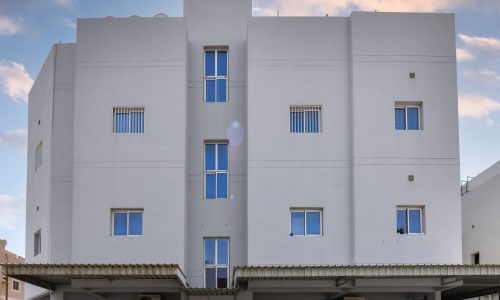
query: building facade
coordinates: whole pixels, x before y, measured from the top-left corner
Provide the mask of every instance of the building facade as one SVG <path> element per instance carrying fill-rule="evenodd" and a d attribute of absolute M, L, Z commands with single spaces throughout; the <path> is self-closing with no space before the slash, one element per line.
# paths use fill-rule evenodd
<path fill-rule="evenodd" d="M 448 14 L 425 14 L 353 12 L 350 17 L 252 17 L 251 0 L 184 0 L 184 17 L 168 17 L 162 14 L 152 17 L 78 19 L 76 43 L 54 45 L 30 92 L 29 119 L 26 256 L 29 263 L 83 264 L 177 264 L 190 288 L 232 288 L 235 266 L 272 265 L 458 264 L 462 262 L 457 98 L 454 15 Z"/>
<path fill-rule="evenodd" d="M 13 278 L 9 278 L 0 272 L 1 279 L 0 282 L 0 299 L 3 300 L 7 299 L 16 300 L 24 300 L 24 282 Z M 24 264 L 24 258 L 6 250 L 7 240 L 0 240 L 0 264 L 5 264 L 9 263 L 18 264 Z"/>

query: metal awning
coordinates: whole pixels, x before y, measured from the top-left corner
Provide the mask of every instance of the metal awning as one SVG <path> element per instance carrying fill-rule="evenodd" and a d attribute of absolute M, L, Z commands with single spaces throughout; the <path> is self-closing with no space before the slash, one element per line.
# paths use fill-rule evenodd
<path fill-rule="evenodd" d="M 126 280 L 165 279 L 177 280 L 180 284 L 180 289 L 186 287 L 186 277 L 176 264 L 5 264 L 1 265 L 2 273 L 10 277 L 50 290 L 55 290 L 55 285 L 71 284 L 71 280 L 76 279 L 98 279 L 117 280 L 121 279 Z"/>

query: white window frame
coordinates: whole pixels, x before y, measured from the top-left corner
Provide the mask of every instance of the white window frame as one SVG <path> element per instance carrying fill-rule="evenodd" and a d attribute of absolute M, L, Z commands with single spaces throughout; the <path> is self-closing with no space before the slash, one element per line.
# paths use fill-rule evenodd
<path fill-rule="evenodd" d="M 204 169 L 203 180 L 204 182 L 203 197 L 206 200 L 229 199 L 229 188 L 230 154 L 230 150 L 229 141 L 205 141 L 203 147 L 203 163 Z M 227 145 L 228 150 L 227 157 L 228 160 L 227 165 L 227 170 L 218 170 L 218 150 L 220 144 Z M 206 170 L 206 145 L 215 144 L 215 170 Z M 216 198 L 207 198 L 206 191 L 207 185 L 206 181 L 207 175 L 212 175 L 210 174 L 215 174 L 216 182 Z M 218 190 L 218 174 L 227 174 L 226 198 L 222 198 L 218 197 L 217 188 Z"/>
<path fill-rule="evenodd" d="M 145 125 L 146 121 L 145 107 L 143 106 L 117 106 L 113 107 L 113 115 L 112 119 L 113 123 L 112 126 L 114 135 L 115 134 L 144 134 L 146 127 Z M 132 126 L 131 122 L 130 121 L 130 113 L 132 113 L 133 112 L 141 112 L 143 113 L 142 132 L 131 132 Z M 117 113 L 122 114 L 128 114 L 129 121 L 128 123 L 128 127 L 126 132 L 117 132 L 116 121 L 116 115 Z"/>
<path fill-rule="evenodd" d="M 418 235 L 425 234 L 424 225 L 423 223 L 424 219 L 424 207 L 416 206 L 398 206 L 397 208 L 397 212 L 400 211 L 406 211 L 407 221 L 406 219 L 407 233 L 402 234 L 398 232 L 398 228 L 397 227 L 397 231 L 396 231 L 398 235 Z M 420 218 L 420 232 L 410 232 L 410 216 L 409 212 L 413 210 L 417 210 L 421 213 L 419 214 Z M 396 218 L 397 220 L 397 215 Z"/>
<path fill-rule="evenodd" d="M 117 238 L 124 237 L 142 237 L 144 234 L 144 210 L 142 209 L 112 209 L 111 212 L 111 233 L 112 237 L 119 237 Z M 137 235 L 129 234 L 129 214 L 132 213 L 136 213 L 141 211 L 142 215 L 142 225 L 141 223 L 142 229 L 142 233 L 141 235 Z M 114 232 L 114 221 L 115 221 L 114 217 L 115 213 L 127 213 L 127 223 L 126 234 L 124 235 L 115 235 Z"/>
<path fill-rule="evenodd" d="M 422 115 L 421 113 L 422 109 L 422 105 L 420 104 L 402 105 L 404 104 L 397 104 L 394 106 L 394 110 L 399 109 L 404 109 L 405 111 L 405 129 L 395 129 L 398 131 L 411 131 L 422 130 Z M 418 129 L 408 129 L 408 108 L 417 108 L 418 114 Z"/>
<path fill-rule="evenodd" d="M 230 280 L 230 237 L 207 237 L 203 239 L 203 262 L 204 266 L 203 270 L 204 284 L 205 289 L 206 287 L 206 269 L 211 269 L 215 268 L 215 278 L 216 288 L 228 288 L 230 284 L 229 280 Z M 228 261 L 227 265 L 223 264 L 218 264 L 218 240 L 228 240 L 228 254 L 227 252 Z M 205 242 L 207 240 L 215 240 L 215 264 L 206 264 L 206 255 Z M 218 268 L 227 268 L 227 287 L 217 287 L 217 280 Z"/>
<path fill-rule="evenodd" d="M 203 54 L 203 102 L 213 104 L 220 104 L 229 102 L 229 48 L 219 47 L 221 48 L 213 47 L 215 48 L 205 47 Z M 215 52 L 215 71 L 214 76 L 206 76 L 206 52 Z M 227 62 L 227 69 L 226 76 L 218 76 L 218 51 L 226 52 Z M 217 84 L 217 79 L 226 79 L 226 101 L 222 102 L 217 102 L 217 91 L 218 93 Z M 206 85 L 207 80 L 216 80 L 215 93 L 215 102 L 208 102 L 206 96 L 206 89 L 207 83 Z"/>
<path fill-rule="evenodd" d="M 20 281 L 13 279 L 12 282 L 12 290 L 16 292 L 20 292 L 21 287 L 19 286 L 21 285 Z M 15 287 L 15 283 L 17 283 L 17 290 Z"/>
<path fill-rule="evenodd" d="M 42 251 L 42 240 L 41 229 L 38 229 L 34 234 L 34 256 L 35 256 L 39 255 Z"/>
<path fill-rule="evenodd" d="M 323 109 L 322 110 L 322 105 L 290 105 L 289 108 L 289 118 L 291 118 L 291 113 L 303 113 L 303 123 L 302 125 L 303 131 L 292 131 L 290 127 L 289 129 L 289 133 L 297 134 L 298 133 L 313 134 L 317 134 L 322 133 L 323 129 L 322 123 L 323 119 L 322 113 Z M 318 132 L 306 131 L 306 112 L 318 112 Z M 291 120 L 289 119 L 289 123 L 291 123 Z"/>
<path fill-rule="evenodd" d="M 40 141 L 35 149 L 35 171 L 36 171 L 42 166 L 43 162 L 43 141 Z"/>
<path fill-rule="evenodd" d="M 294 237 L 315 236 L 323 236 L 323 209 L 319 208 L 291 208 L 289 214 L 290 220 L 289 224 L 289 228 L 290 236 Z M 318 234 L 308 234 L 307 231 L 307 212 L 319 212 L 320 214 L 320 233 Z M 304 212 L 304 235 L 294 235 L 296 234 L 291 235 L 292 233 L 292 212 Z"/>

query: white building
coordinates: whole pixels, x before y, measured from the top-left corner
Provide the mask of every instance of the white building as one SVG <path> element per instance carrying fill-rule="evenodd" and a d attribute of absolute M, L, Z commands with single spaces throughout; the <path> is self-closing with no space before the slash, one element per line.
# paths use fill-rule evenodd
<path fill-rule="evenodd" d="M 184 17 L 118 18 L 78 19 L 76 43 L 54 45 L 30 93 L 29 122 L 26 258 L 31 265 L 6 267 L 9 275 L 54 291 L 50 299 L 136 299 L 142 295 L 159 295 L 150 299 L 181 299 L 218 295 L 222 298 L 255 299 L 354 299 L 433 299 L 465 292 L 469 274 L 499 276 L 500 269 L 450 265 L 462 263 L 456 68 L 454 15 L 450 14 L 424 14 L 353 12 L 350 17 L 251 17 L 251 0 L 184 0 Z M 440 268 L 423 264 L 447 264 Z"/>

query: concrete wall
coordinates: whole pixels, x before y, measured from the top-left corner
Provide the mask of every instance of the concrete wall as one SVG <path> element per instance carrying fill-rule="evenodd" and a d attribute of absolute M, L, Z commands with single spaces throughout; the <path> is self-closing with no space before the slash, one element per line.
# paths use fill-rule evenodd
<path fill-rule="evenodd" d="M 247 158 L 246 152 L 247 142 L 245 137 L 240 144 L 234 139 L 230 141 L 229 154 L 229 199 L 204 199 L 204 164 L 204 140 L 229 140 L 228 131 L 237 122 L 243 132 L 246 128 L 246 97 L 247 75 L 246 69 L 247 55 L 246 47 L 247 29 L 247 20 L 251 15 L 251 0 L 184 0 L 184 14 L 187 22 L 189 51 L 188 85 L 187 166 L 187 201 L 188 211 L 186 256 L 188 282 L 195 287 L 204 287 L 203 252 L 203 237 L 226 237 L 230 239 L 230 266 L 247 264 L 246 206 Z M 204 46 L 228 46 L 229 63 L 228 67 L 229 87 L 228 101 L 224 103 L 205 103 L 203 97 L 204 53 Z"/>
<path fill-rule="evenodd" d="M 500 164 L 497 163 L 479 175 L 470 182 L 470 191 L 462 196 L 463 240 L 463 263 L 468 264 L 472 264 L 472 254 L 480 252 L 480 264 L 496 264 L 500 263 L 500 257 L 499 253 L 500 245 L 500 241 L 496 238 L 500 225 L 500 221 L 498 217 L 498 211 L 500 195 Z M 488 176 L 487 180 L 483 180 L 483 176 Z"/>
<path fill-rule="evenodd" d="M 460 247 L 461 243 L 461 213 L 459 200 L 459 163 L 456 72 L 454 31 L 454 16 L 447 14 L 401 14 L 379 13 L 351 13 L 352 62 L 352 129 L 354 241 L 354 262 L 358 264 L 385 263 L 461 263 Z M 423 129 L 414 131 L 395 131 L 394 126 L 394 106 L 396 101 L 411 101 L 422 102 Z M 423 235 L 397 235 L 396 230 L 396 209 L 398 205 L 424 206 L 425 222 Z M 414 175 L 415 181 L 409 183 L 407 175 Z M 410 79 L 409 72 L 415 72 L 416 78 Z"/>
<path fill-rule="evenodd" d="M 350 185 L 350 126 L 349 99 L 350 93 L 349 18 L 307 18 L 281 17 L 277 18 L 254 18 L 249 22 L 248 39 L 248 75 L 249 79 L 248 94 L 248 167 L 249 179 L 248 196 L 251 200 L 248 204 L 248 264 L 348 264 L 352 263 L 350 204 L 351 200 Z M 290 207 L 323 208 L 323 236 L 313 237 L 290 237 Z M 289 133 L 289 105 L 322 105 L 322 132 L 318 134 Z"/>
<path fill-rule="evenodd" d="M 184 266 L 185 223 L 186 99 L 186 24 L 183 18 L 132 18 L 79 19 L 77 34 L 74 145 L 73 231 L 72 235 L 73 263 L 175 263 Z M 143 226 L 143 235 L 139 237 L 112 237 L 111 232 L 111 209 L 136 208 L 144 209 Z M 113 134 L 113 107 L 145 106 L 144 134 Z"/>

